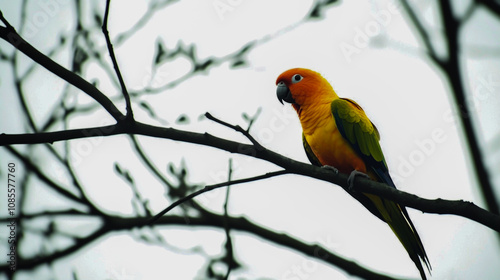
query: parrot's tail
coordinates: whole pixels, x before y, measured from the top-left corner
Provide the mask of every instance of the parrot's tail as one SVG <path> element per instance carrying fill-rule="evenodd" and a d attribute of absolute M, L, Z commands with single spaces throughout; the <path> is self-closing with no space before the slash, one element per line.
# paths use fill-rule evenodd
<path fill-rule="evenodd" d="M 425 264 L 430 274 L 431 270 L 431 266 L 428 258 L 420 238 L 405 208 L 391 201 L 387 201 L 391 204 L 390 208 L 396 208 L 396 214 L 388 224 L 391 228 L 407 251 L 410 257 L 417 267 L 420 272 L 422 279 L 424 280 L 427 279 L 422 266 L 421 261 Z"/>
<path fill-rule="evenodd" d="M 427 280 L 423 267 L 422 262 L 424 263 L 430 275 L 431 270 L 431 266 L 428 258 L 420 238 L 415 227 L 412 222 L 405 207 L 394 202 L 374 195 L 364 193 L 372 201 L 386 223 L 387 223 L 398 238 L 408 253 L 411 259 L 415 264 L 418 269 L 423 280 Z M 377 180 L 387 184 L 392 187 L 396 188 L 396 187 L 387 170 L 374 170 Z"/>
<path fill-rule="evenodd" d="M 401 206 L 395 202 L 371 195 L 366 195 L 373 201 L 387 223 L 398 238 L 408 253 L 411 259 L 415 264 L 418 269 L 423 280 L 427 280 L 422 264 L 423 261 L 430 274 L 431 268 L 430 263 L 420 238 L 407 212 L 406 208 Z"/>

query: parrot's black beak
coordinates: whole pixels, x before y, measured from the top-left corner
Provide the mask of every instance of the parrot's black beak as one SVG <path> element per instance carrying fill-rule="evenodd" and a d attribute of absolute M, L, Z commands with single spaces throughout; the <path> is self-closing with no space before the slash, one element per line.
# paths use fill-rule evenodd
<path fill-rule="evenodd" d="M 285 84 L 283 81 L 280 81 L 277 86 L 277 91 L 276 89 L 278 101 L 279 100 L 283 105 L 283 101 L 287 102 L 288 103 L 293 103 L 295 102 L 289 89 Z"/>

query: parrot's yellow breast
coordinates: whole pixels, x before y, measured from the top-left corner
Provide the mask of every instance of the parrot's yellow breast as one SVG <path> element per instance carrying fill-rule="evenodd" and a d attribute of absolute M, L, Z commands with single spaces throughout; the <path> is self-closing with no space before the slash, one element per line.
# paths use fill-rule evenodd
<path fill-rule="evenodd" d="M 301 121 L 303 128 L 305 138 L 312 150 L 314 154 L 323 165 L 329 165 L 337 168 L 340 172 L 348 174 L 354 170 L 357 170 L 366 173 L 366 167 L 363 161 L 356 153 L 345 138 L 341 134 L 337 128 L 335 121 L 329 110 L 326 113 L 327 118 L 319 119 L 310 119 L 306 122 Z M 317 114 L 321 115 L 325 116 L 325 114 Z"/>

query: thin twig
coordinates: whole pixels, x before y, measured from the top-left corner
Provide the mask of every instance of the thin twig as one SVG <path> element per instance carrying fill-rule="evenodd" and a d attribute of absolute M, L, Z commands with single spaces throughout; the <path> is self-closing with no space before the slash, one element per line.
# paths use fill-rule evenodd
<path fill-rule="evenodd" d="M 246 138 L 250 140 L 253 145 L 258 149 L 264 149 L 264 148 L 261 144 L 257 142 L 257 140 L 250 135 L 249 132 L 238 125 L 233 125 L 219 119 L 207 112 L 205 115 L 208 119 L 227 127 L 232 129 L 243 134 Z"/>
<path fill-rule="evenodd" d="M 0 21 L 5 24 L 6 27 L 5 28 L 9 31 L 11 31 L 15 29 L 10 24 L 5 18 L 3 15 L 2 11 L 0 9 Z"/>
<path fill-rule="evenodd" d="M 252 118 L 250 118 L 249 123 L 247 129 L 246 128 L 247 133 L 249 133 L 252 126 L 259 116 L 262 110 L 262 107 L 259 107 L 256 112 Z"/>
<path fill-rule="evenodd" d="M 117 77 L 118 77 L 121 88 L 126 104 L 126 118 L 129 120 L 133 119 L 133 113 L 131 103 L 130 96 L 128 92 L 124 81 L 119 68 L 114 51 L 112 43 L 110 39 L 108 30 L 107 28 L 109 12 L 110 0 L 107 0 L 106 5 L 104 19 L 102 27 L 102 31 L 105 37 L 109 54 L 111 58 Z"/>
<path fill-rule="evenodd" d="M 428 33 L 425 29 L 422 22 L 421 22 L 416 13 L 410 5 L 407 0 L 401 0 L 402 5 L 407 13 L 417 31 L 420 36 L 425 47 L 430 57 L 438 66 L 442 67 L 442 63 L 443 63 L 442 59 L 438 57 L 437 53 L 432 44 L 430 37 Z"/>
<path fill-rule="evenodd" d="M 86 206 L 86 201 L 80 197 L 69 191 L 64 187 L 60 185 L 53 180 L 46 176 L 44 172 L 37 167 L 31 160 L 24 156 L 18 151 L 11 146 L 7 146 L 6 149 L 20 160 L 22 161 L 26 168 L 28 170 L 34 173 L 40 181 L 41 181 L 58 193 L 63 196 L 76 203 L 80 203 Z"/>
<path fill-rule="evenodd" d="M 279 171 L 271 172 L 261 175 L 232 181 L 229 181 L 217 184 L 204 186 L 206 187 L 190 194 L 176 201 L 160 212 L 147 222 L 147 225 L 152 225 L 160 218 L 167 213 L 179 205 L 183 203 L 192 199 L 197 196 L 215 189 L 228 186 L 229 185 L 234 185 L 265 179 L 289 173 L 288 171 L 284 170 Z"/>
<path fill-rule="evenodd" d="M 29 111 L 28 106 L 22 90 L 22 79 L 19 75 L 17 59 L 18 55 L 17 57 L 16 53 L 11 56 L 11 62 L 13 70 L 14 78 L 14 83 L 19 101 L 20 101 L 21 109 L 24 114 L 29 126 L 33 132 L 37 132 L 38 130 L 30 110 Z M 14 27 L 10 25 L 10 24 L 4 17 L 0 10 L 0 20 L 5 24 L 7 32 L 15 32 Z M 26 6 L 23 2 L 22 13 L 22 17 L 26 16 L 25 13 Z"/>
<path fill-rule="evenodd" d="M 173 184 L 167 179 L 167 177 L 162 174 L 152 161 L 146 154 L 135 135 L 130 135 L 130 138 L 132 142 L 133 146 L 137 153 L 139 157 L 146 166 L 155 176 L 158 180 L 159 180 L 169 189 L 173 188 Z"/>
<path fill-rule="evenodd" d="M 225 201 L 223 206 L 224 216 L 224 229 L 226 237 L 226 242 L 225 246 L 226 250 L 226 255 L 227 271 L 224 277 L 225 280 L 229 278 L 233 265 L 233 250 L 232 241 L 230 233 L 230 228 L 228 210 L 228 204 L 230 192 L 231 185 L 227 185 L 226 190 L 226 194 Z M 232 160 L 230 157 L 229 161 L 228 174 L 228 182 L 232 181 L 232 171 L 233 173 L 232 164 Z"/>

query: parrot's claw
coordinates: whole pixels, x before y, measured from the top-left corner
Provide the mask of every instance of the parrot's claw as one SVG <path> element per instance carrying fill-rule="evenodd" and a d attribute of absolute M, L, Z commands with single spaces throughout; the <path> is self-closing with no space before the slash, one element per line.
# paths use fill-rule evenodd
<path fill-rule="evenodd" d="M 348 188 L 349 192 L 353 193 L 356 192 L 354 185 L 355 178 L 356 176 L 360 176 L 364 177 L 368 179 L 371 179 L 368 175 L 364 173 L 357 170 L 353 170 L 350 174 L 347 180 L 348 184 Z"/>
<path fill-rule="evenodd" d="M 328 165 L 324 165 L 322 166 L 321 167 L 321 168 L 332 171 L 333 172 L 336 174 L 340 173 L 339 172 L 338 169 L 332 166 Z"/>

